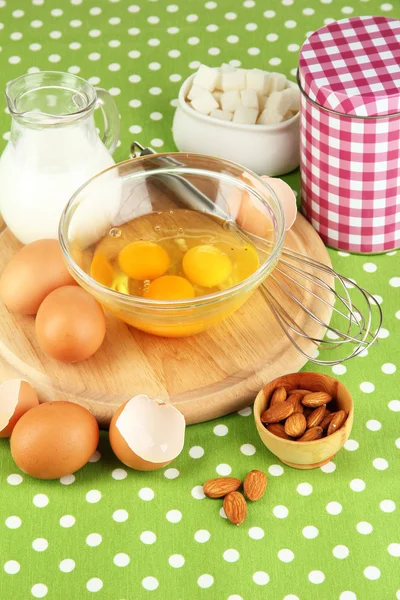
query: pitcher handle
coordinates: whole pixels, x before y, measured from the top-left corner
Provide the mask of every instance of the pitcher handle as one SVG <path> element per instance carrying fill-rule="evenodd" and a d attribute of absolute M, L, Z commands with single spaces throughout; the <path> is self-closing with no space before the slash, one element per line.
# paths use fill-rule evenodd
<path fill-rule="evenodd" d="M 97 104 L 101 109 L 104 120 L 104 133 L 101 140 L 112 155 L 116 147 L 119 139 L 120 129 L 120 120 L 117 106 L 111 94 L 106 90 L 102 88 L 95 88 L 97 96 Z"/>

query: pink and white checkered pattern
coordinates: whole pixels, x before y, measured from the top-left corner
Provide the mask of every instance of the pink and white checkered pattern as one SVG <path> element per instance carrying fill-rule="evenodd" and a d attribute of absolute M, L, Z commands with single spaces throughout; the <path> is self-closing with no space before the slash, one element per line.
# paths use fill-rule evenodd
<path fill-rule="evenodd" d="M 312 104 L 310 100 L 303 96 L 301 104 L 301 167 L 303 207 L 307 217 L 328 245 L 352 252 L 369 253 L 388 251 L 400 246 L 400 115 L 381 119 L 358 118 L 330 112 Z M 361 31 L 361 21 L 365 28 L 373 23 L 382 27 L 383 35 L 387 33 L 388 22 L 390 31 L 395 31 L 394 24 L 398 29 L 398 43 L 399 79 L 396 103 L 400 97 L 400 22 L 379 17 L 368 17 L 342 20 L 323 28 L 311 36 L 303 47 L 300 64 L 304 66 L 304 50 L 314 36 L 333 29 L 332 36 L 336 35 L 337 27 L 344 27 L 348 43 L 351 37 L 349 30 Z M 331 71 L 332 55 L 327 60 L 325 47 L 318 62 L 325 70 L 325 92 L 332 74 L 336 98 L 341 97 L 335 108 L 325 101 L 327 108 L 337 110 L 359 111 L 362 104 L 344 98 L 344 89 L 339 93 L 335 74 Z M 379 109 L 379 114 L 390 114 L 396 104 L 391 97 L 386 97 L 386 105 L 382 104 L 384 98 L 381 93 L 374 103 L 375 111 Z M 304 73 L 300 72 L 300 79 L 307 88 L 311 98 L 321 103 L 324 97 L 318 93 L 310 78 L 305 82 Z M 365 87 L 371 88 L 372 80 L 360 86 L 361 78 L 356 70 L 357 90 L 365 92 L 368 110 L 372 110 L 371 96 Z M 368 38 L 364 38 L 364 55 L 368 54 L 371 31 Z M 353 59 L 351 54 L 342 54 L 342 60 Z M 354 82 L 350 81 L 348 89 L 352 93 Z M 375 38 L 374 48 L 380 47 Z M 331 95 L 325 97 L 334 102 Z M 318 80 L 323 79 L 319 71 Z M 346 73 L 352 72 L 350 66 Z M 312 62 L 315 67 L 315 57 Z"/>

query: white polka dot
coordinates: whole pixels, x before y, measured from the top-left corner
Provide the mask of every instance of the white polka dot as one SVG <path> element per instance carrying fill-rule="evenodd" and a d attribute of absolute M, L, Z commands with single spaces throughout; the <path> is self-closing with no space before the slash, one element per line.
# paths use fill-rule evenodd
<path fill-rule="evenodd" d="M 214 32 L 218 31 L 219 27 L 217 25 L 213 24 L 209 24 L 208 26 L 207 24 L 206 30 L 210 32 Z"/>
<path fill-rule="evenodd" d="M 232 470 L 232 469 L 229 464 L 221 463 L 216 467 L 216 471 L 219 475 L 224 476 L 231 474 Z"/>
<path fill-rule="evenodd" d="M 169 557 L 168 561 L 170 566 L 174 568 L 180 568 L 184 565 L 185 561 L 184 557 L 182 555 L 178 554 L 174 554 Z"/>
<path fill-rule="evenodd" d="M 380 504 L 380 508 L 383 512 L 388 513 L 393 512 L 396 508 L 396 503 L 391 500 L 385 499 L 387 500 L 383 500 Z"/>
<path fill-rule="evenodd" d="M 249 23 L 245 25 L 245 29 L 248 31 L 253 31 L 257 30 L 258 26 L 256 23 Z"/>
<path fill-rule="evenodd" d="M 391 11 L 393 9 L 393 5 L 389 3 L 383 3 L 380 8 L 384 11 Z"/>
<path fill-rule="evenodd" d="M 208 49 L 208 54 L 215 56 L 220 54 L 220 49 L 216 47 L 213 47 Z"/>
<path fill-rule="evenodd" d="M 252 47 L 248 49 L 248 54 L 254 56 L 260 54 L 260 48 L 254 47 Z"/>
<path fill-rule="evenodd" d="M 296 489 L 298 493 L 303 496 L 308 496 L 312 493 L 313 489 L 312 485 L 308 483 L 299 483 Z"/>
<path fill-rule="evenodd" d="M 51 15 L 55 17 L 58 17 L 63 15 L 63 13 L 62 9 L 56 8 L 51 10 Z"/>
<path fill-rule="evenodd" d="M 98 490 L 89 490 L 91 491 L 87 492 L 86 497 L 87 502 L 92 503 L 96 503 L 100 500 L 102 496 L 100 491 Z"/>
<path fill-rule="evenodd" d="M 234 549 L 228 549 L 223 553 L 223 557 L 226 562 L 228 562 L 232 563 L 238 561 L 240 557 L 240 555 L 238 551 Z"/>
<path fill-rule="evenodd" d="M 97 578 L 92 578 L 87 582 L 86 586 L 87 590 L 91 592 L 97 592 L 101 590 L 103 586 L 103 583 L 101 579 Z"/>
<path fill-rule="evenodd" d="M 148 66 L 150 70 L 151 70 L 155 71 L 160 69 L 161 68 L 161 64 L 158 62 L 150 62 Z"/>
<path fill-rule="evenodd" d="M 269 474 L 273 476 L 281 476 L 284 472 L 284 470 L 282 466 L 277 464 L 272 464 L 268 469 Z"/>
<path fill-rule="evenodd" d="M 77 50 L 81 48 L 81 44 L 78 42 L 73 42 L 69 44 L 69 48 L 73 50 Z"/>
<path fill-rule="evenodd" d="M 142 580 L 142 584 L 143 588 L 149 591 L 153 591 L 158 588 L 159 584 L 158 580 L 155 577 L 149 576 L 147 577 L 146 577 Z"/>
<path fill-rule="evenodd" d="M 227 517 L 223 507 L 221 507 L 219 513 L 222 518 L 227 519 Z"/>
<path fill-rule="evenodd" d="M 400 400 L 393 400 L 388 403 L 388 407 L 391 411 L 395 412 L 399 412 L 400 410 Z"/>
<path fill-rule="evenodd" d="M 48 505 L 49 501 L 48 497 L 44 494 L 36 494 L 33 499 L 33 503 L 36 507 L 40 508 L 44 507 Z"/>
<path fill-rule="evenodd" d="M 155 16 L 151 16 L 147 18 L 147 22 L 150 24 L 158 24 L 160 21 L 159 17 Z"/>
<path fill-rule="evenodd" d="M 152 47 L 156 47 L 160 45 L 160 40 L 157 38 L 152 38 L 148 40 L 148 45 Z"/>
<path fill-rule="evenodd" d="M 186 18 L 187 21 L 190 22 L 196 22 L 198 19 L 198 15 L 194 14 L 189 14 Z"/>
<path fill-rule="evenodd" d="M 276 12 L 273 10 L 268 10 L 264 12 L 263 15 L 266 18 L 272 18 L 276 16 Z"/>
<path fill-rule="evenodd" d="M 318 570 L 314 570 L 309 573 L 308 578 L 311 583 L 316 584 L 320 584 L 325 580 L 325 576 L 323 572 Z"/>
<path fill-rule="evenodd" d="M 244 417 L 250 416 L 252 414 L 252 410 L 251 407 L 246 407 L 246 408 L 239 410 L 237 414 Z"/>
<path fill-rule="evenodd" d="M 260 527 L 256 526 L 249 528 L 248 533 L 249 537 L 255 540 L 258 540 L 263 538 L 265 534 L 264 530 Z"/>
<path fill-rule="evenodd" d="M 254 0 L 246 0 L 243 2 L 243 6 L 246 8 L 253 8 L 255 5 L 256 4 Z"/>
<path fill-rule="evenodd" d="M 382 296 L 375 294 L 373 296 L 375 300 L 376 300 L 378 304 L 382 304 L 383 303 L 383 299 Z M 373 304 L 373 301 L 370 299 L 371 304 Z"/>
<path fill-rule="evenodd" d="M 138 28 L 137 27 L 133 27 L 133 28 L 128 29 L 128 34 L 134 36 L 139 35 L 141 30 Z"/>
<path fill-rule="evenodd" d="M 354 12 L 354 8 L 352 7 L 346 6 L 342 8 L 341 11 L 344 14 L 352 14 Z"/>
<path fill-rule="evenodd" d="M 365 521 L 360 521 L 362 522 L 357 523 L 356 528 L 359 534 L 368 535 L 373 531 L 373 527 L 370 523 Z"/>
<path fill-rule="evenodd" d="M 197 37 L 193 36 L 193 37 L 188 38 L 187 42 L 191 45 L 196 45 L 200 43 L 200 39 Z"/>
<path fill-rule="evenodd" d="M 217 7 L 217 3 L 212 1 L 210 1 L 205 3 L 205 8 L 210 9 L 208 10 L 215 9 Z"/>
<path fill-rule="evenodd" d="M 60 562 L 59 567 L 60 570 L 65 573 L 68 573 L 73 571 L 75 567 L 75 561 L 72 559 L 65 559 Z"/>
<path fill-rule="evenodd" d="M 75 523 L 75 517 L 74 517 L 71 515 L 65 515 L 61 517 L 59 522 L 61 527 L 67 528 L 72 527 Z"/>
<path fill-rule="evenodd" d="M 126 470 L 119 468 L 112 471 L 112 478 L 116 480 L 122 480 L 126 478 L 127 477 L 127 473 Z"/>
<path fill-rule="evenodd" d="M 131 75 L 130 75 L 128 79 L 130 83 L 139 83 L 141 81 L 141 77 L 139 75 L 135 74 Z"/>
<path fill-rule="evenodd" d="M 278 505 L 273 508 L 273 512 L 274 516 L 280 519 L 286 518 L 288 515 L 289 511 L 287 507 L 282 505 Z"/>
<path fill-rule="evenodd" d="M 395 443 L 396 447 L 400 449 L 400 438 L 396 439 Z"/>
<path fill-rule="evenodd" d="M 228 427 L 226 425 L 220 424 L 218 425 L 216 425 L 213 429 L 214 434 L 220 437 L 227 435 L 228 431 Z"/>
<path fill-rule="evenodd" d="M 61 58 L 61 56 L 57 54 L 50 54 L 48 58 L 49 62 L 55 63 L 60 62 Z"/>
<path fill-rule="evenodd" d="M 159 138 L 153 138 L 150 142 L 151 146 L 158 147 L 156 148 L 160 147 L 164 145 L 164 141 Z"/>
<path fill-rule="evenodd" d="M 339 600 L 357 600 L 356 594 L 350 591 L 345 591 L 343 592 L 342 592 L 339 598 Z M 324 0 L 320 0 L 322 1 Z"/>
<path fill-rule="evenodd" d="M 364 575 L 367 579 L 372 580 L 377 580 L 380 576 L 380 571 L 377 567 L 373 566 L 368 566 L 364 571 Z"/>
<path fill-rule="evenodd" d="M 159 87 L 153 87 L 149 89 L 149 93 L 152 95 L 160 95 L 162 93 L 162 89 Z"/>
<path fill-rule="evenodd" d="M 389 282 L 390 286 L 395 287 L 400 287 L 400 277 L 394 277 L 389 280 Z"/>
<path fill-rule="evenodd" d="M 334 472 L 336 469 L 336 464 L 331 461 L 320 467 L 320 470 L 324 472 L 329 474 Z"/>
<path fill-rule="evenodd" d="M 373 460 L 373 466 L 378 470 L 385 470 L 387 469 L 389 465 L 386 459 L 382 458 L 377 458 Z"/>
<path fill-rule="evenodd" d="M 128 512 L 124 509 L 119 509 L 115 511 L 112 516 L 113 520 L 117 522 L 123 522 L 127 520 L 129 515 L 128 516 Z"/>
<path fill-rule="evenodd" d="M 357 441 L 353 440 L 349 440 L 344 444 L 344 448 L 348 451 L 354 451 L 358 449 L 359 448 L 359 444 Z"/>
<path fill-rule="evenodd" d="M 102 540 L 102 536 L 100 534 L 96 533 L 91 533 L 93 534 L 89 534 L 86 539 L 86 544 L 92 547 L 95 547 L 101 544 Z"/>
<path fill-rule="evenodd" d="M 68 68 L 68 72 L 74 74 L 78 74 L 80 71 L 81 70 L 79 66 L 72 66 Z"/>
<path fill-rule="evenodd" d="M 297 23 L 293 20 L 289 20 L 284 23 L 285 27 L 291 29 L 296 27 L 297 25 Z"/>
<path fill-rule="evenodd" d="M 389 338 L 390 333 L 388 330 L 382 327 L 377 334 L 379 339 L 386 339 L 388 336 Z"/>
<path fill-rule="evenodd" d="M 94 29 L 89 31 L 89 36 L 95 38 L 99 37 L 101 35 L 101 31 L 97 29 Z"/>
<path fill-rule="evenodd" d="M 343 545 L 338 545 L 334 547 L 332 552 L 335 558 L 342 559 L 346 559 L 349 555 L 349 550 L 347 546 Z"/>
<path fill-rule="evenodd" d="M 43 22 L 39 20 L 34 20 L 29 24 L 34 28 L 39 28 L 43 26 Z"/>
<path fill-rule="evenodd" d="M 286 596 L 282 599 L 285 600 L 300 600 L 299 597 L 293 594 L 290 594 Z"/>
<path fill-rule="evenodd" d="M 318 529 L 316 527 L 312 526 L 307 526 L 303 528 L 302 533 L 305 538 L 309 539 L 313 539 L 317 537 L 319 533 Z"/>
<path fill-rule="evenodd" d="M 333 502 L 329 502 L 326 507 L 326 511 L 331 515 L 337 515 L 341 513 L 342 511 L 342 505 L 339 503 L 335 501 L 331 501 Z"/>
<path fill-rule="evenodd" d="M 225 19 L 230 20 L 235 20 L 237 18 L 237 14 L 233 12 L 229 12 L 225 14 Z"/>
<path fill-rule="evenodd" d="M 142 104 L 142 102 L 141 101 L 137 99 L 134 99 L 129 101 L 129 106 L 132 108 L 137 108 L 141 106 Z"/>
<path fill-rule="evenodd" d="M 129 129 L 130 133 L 140 133 L 142 131 L 142 127 L 138 125 L 132 125 L 134 126 L 130 126 Z"/>
<path fill-rule="evenodd" d="M 202 457 L 204 454 L 204 449 L 200 446 L 193 446 L 189 451 L 189 456 L 190 454 L 191 458 L 197 459 Z"/>
<path fill-rule="evenodd" d="M 247 444 L 243 444 L 240 448 L 241 452 L 246 456 L 251 456 L 255 454 L 256 453 L 256 449 L 252 444 L 246 443 Z"/>
<path fill-rule="evenodd" d="M 89 10 L 90 15 L 97 16 L 102 13 L 102 9 L 98 7 L 94 7 Z"/>
<path fill-rule="evenodd" d="M 282 62 L 280 58 L 276 57 L 273 57 L 268 61 L 270 65 L 275 66 L 279 65 Z"/>
<path fill-rule="evenodd" d="M 75 19 L 73 20 L 71 20 L 69 24 L 70 24 L 71 27 L 76 28 L 81 26 L 82 25 L 82 21 Z"/>
<path fill-rule="evenodd" d="M 164 476 L 168 479 L 176 479 L 179 475 L 180 473 L 178 469 L 173 468 L 169 468 L 164 472 Z"/>
<path fill-rule="evenodd" d="M 211 535 L 209 531 L 204 529 L 200 530 L 199 530 L 194 534 L 194 538 L 196 542 L 201 543 L 205 543 L 210 540 Z"/>
<path fill-rule="evenodd" d="M 294 558 L 294 554 L 291 550 L 287 549 L 283 549 L 278 552 L 278 557 L 282 562 L 287 563 L 292 562 Z"/>
<path fill-rule="evenodd" d="M 191 493 L 192 497 L 196 499 L 204 499 L 205 497 L 204 491 L 203 490 L 203 486 L 199 485 L 192 488 Z"/>
<path fill-rule="evenodd" d="M 304 8 L 302 12 L 305 16 L 310 16 L 314 14 L 315 12 L 315 10 L 311 8 Z"/>
<path fill-rule="evenodd" d="M 400 310 L 396 312 L 395 315 L 398 320 L 400 320 Z"/>
<path fill-rule="evenodd" d="M 12 12 L 12 16 L 15 18 L 22 18 L 24 15 L 25 14 L 23 10 L 15 10 Z"/>
<path fill-rule="evenodd" d="M 372 419 L 367 421 L 366 426 L 370 431 L 376 431 L 380 430 L 382 426 L 380 422 L 377 420 Z"/>
<path fill-rule="evenodd" d="M 212 575 L 207 574 L 203 574 L 198 578 L 197 583 L 199 587 L 204 589 L 212 586 L 214 582 L 214 579 Z"/>
<path fill-rule="evenodd" d="M 120 70 L 121 66 L 119 63 L 110 63 L 112 64 L 108 65 L 108 69 L 113 72 L 118 71 Z"/>
<path fill-rule="evenodd" d="M 394 364 L 390 363 L 386 363 L 382 365 L 381 369 L 383 373 L 387 374 L 391 374 L 395 373 L 396 369 L 396 367 Z"/>
<path fill-rule="evenodd" d="M 32 548 L 36 551 L 40 552 L 44 551 L 48 548 L 48 544 L 49 545 L 47 540 L 43 538 L 36 538 L 32 543 Z"/>
<path fill-rule="evenodd" d="M 140 11 L 140 7 L 137 5 L 131 5 L 128 7 L 128 11 L 132 13 L 136 13 Z"/>
<path fill-rule="evenodd" d="M 18 573 L 20 570 L 20 565 L 17 561 L 13 560 L 9 560 L 11 561 L 7 561 L 4 565 L 4 571 L 8 574 L 12 575 Z"/>
<path fill-rule="evenodd" d="M 14 41 L 18 41 L 22 39 L 23 35 L 21 32 L 13 32 L 10 34 L 10 38 Z"/>
<path fill-rule="evenodd" d="M 364 263 L 363 268 L 365 272 L 371 273 L 375 272 L 377 270 L 377 266 L 376 264 L 371 262 L 366 262 L 368 263 Z"/>
<path fill-rule="evenodd" d="M 176 523 L 180 522 L 182 518 L 182 513 L 178 510 L 175 509 L 168 511 L 166 515 L 167 520 L 171 523 Z"/>
<path fill-rule="evenodd" d="M 14 486 L 18 485 L 23 481 L 23 477 L 19 474 L 12 474 L 7 477 L 7 483 Z"/>
<path fill-rule="evenodd" d="M 120 46 L 121 44 L 122 43 L 118 40 L 111 40 L 108 42 L 108 46 L 114 48 L 116 48 Z"/>
<path fill-rule="evenodd" d="M 394 557 L 400 557 L 400 543 L 391 543 L 390 545 L 389 543 L 388 550 L 389 554 Z"/>
<path fill-rule="evenodd" d="M 60 483 L 64 485 L 71 485 L 75 480 L 75 476 L 71 474 L 70 474 L 60 478 Z"/>
<path fill-rule="evenodd" d="M 269 576 L 266 572 L 260 571 L 258 571 L 254 573 L 252 578 L 254 582 L 258 585 L 264 585 L 268 584 L 269 580 Z"/>
<path fill-rule="evenodd" d="M 33 43 L 29 45 L 29 49 L 33 51 L 38 51 L 42 48 L 41 44 L 35 43 Z"/>
<path fill-rule="evenodd" d="M 364 350 L 357 355 L 357 356 L 361 357 L 365 357 L 368 356 L 368 350 L 366 349 Z"/>
<path fill-rule="evenodd" d="M 19 64 L 21 61 L 21 57 L 17 56 L 11 56 L 10 58 L 9 56 L 8 62 L 11 64 Z"/>
<path fill-rule="evenodd" d="M 288 45 L 288 51 L 291 52 L 297 52 L 300 48 L 301 47 L 297 44 L 293 43 Z"/>
<path fill-rule="evenodd" d="M 338 365 L 334 365 L 332 368 L 332 372 L 337 375 L 341 375 L 345 374 L 347 370 L 346 366 L 340 364 Z"/>
<path fill-rule="evenodd" d="M 350 483 L 349 485 L 352 490 L 356 492 L 361 492 L 365 490 L 366 485 L 364 481 L 360 479 L 353 479 Z"/>
<path fill-rule="evenodd" d="M 36 598 L 42 598 L 46 596 L 47 595 L 48 589 L 46 585 L 44 584 L 39 583 L 32 586 L 31 591 L 32 596 Z"/>
<path fill-rule="evenodd" d="M 93 76 L 89 78 L 88 81 L 91 85 L 96 85 L 100 83 L 100 78 L 96 76 Z"/>
<path fill-rule="evenodd" d="M 121 92 L 120 88 L 113 87 L 108 90 L 109 92 L 112 96 L 116 96 L 120 94 Z"/>
<path fill-rule="evenodd" d="M 150 545 L 156 542 L 156 534 L 150 531 L 145 531 L 141 533 L 140 538 L 143 544 Z"/>
<path fill-rule="evenodd" d="M 360 384 L 360 389 L 365 393 L 372 393 L 375 389 L 375 385 L 369 382 L 364 382 Z"/>
<path fill-rule="evenodd" d="M 175 4 L 170 4 L 172 5 L 168 5 L 166 10 L 171 13 L 174 13 L 178 11 L 179 10 L 179 6 Z"/>
<path fill-rule="evenodd" d="M 130 557 L 125 553 L 119 553 L 114 556 L 113 561 L 114 564 L 119 567 L 123 567 L 127 566 L 130 562 Z"/>
<path fill-rule="evenodd" d="M 229 35 L 226 39 L 228 43 L 234 44 L 238 42 L 239 41 L 239 37 L 236 35 Z"/>
<path fill-rule="evenodd" d="M 178 27 L 169 27 L 167 30 L 168 33 L 172 35 L 174 35 L 178 33 L 180 32 L 178 31 L 180 31 Z"/>

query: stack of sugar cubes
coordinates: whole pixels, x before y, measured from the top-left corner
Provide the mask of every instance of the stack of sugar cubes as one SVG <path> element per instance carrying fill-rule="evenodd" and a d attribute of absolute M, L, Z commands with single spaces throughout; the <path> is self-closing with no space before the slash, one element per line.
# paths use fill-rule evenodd
<path fill-rule="evenodd" d="M 242 124 L 249 124 L 274 125 L 291 118 L 300 110 L 300 90 L 296 87 L 292 87 L 288 82 L 284 74 L 274 72 L 270 73 L 259 69 L 237 69 L 228 64 L 224 64 L 219 68 L 211 68 L 202 64 L 194 76 L 193 82 L 186 99 L 192 108 L 202 114 L 225 121 Z"/>

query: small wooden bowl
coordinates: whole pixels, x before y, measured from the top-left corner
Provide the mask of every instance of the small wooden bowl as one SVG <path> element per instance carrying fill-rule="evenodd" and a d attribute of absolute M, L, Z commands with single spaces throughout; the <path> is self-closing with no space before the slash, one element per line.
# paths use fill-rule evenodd
<path fill-rule="evenodd" d="M 329 462 L 342 447 L 349 437 L 352 428 L 354 412 L 352 396 L 347 388 L 340 382 L 332 377 L 318 373 L 301 372 L 286 375 L 272 381 L 258 393 L 254 406 L 254 417 L 258 432 L 264 445 L 284 463 L 289 466 L 300 469 L 310 469 L 319 467 Z M 335 410 L 344 409 L 348 415 L 347 419 L 339 430 L 327 437 L 308 442 L 298 442 L 281 438 L 271 433 L 266 429 L 261 421 L 261 415 L 268 407 L 273 391 L 278 387 L 284 387 L 288 390 L 295 389 L 307 389 L 311 391 L 324 391 L 330 394 L 334 399 L 330 404 Z"/>

